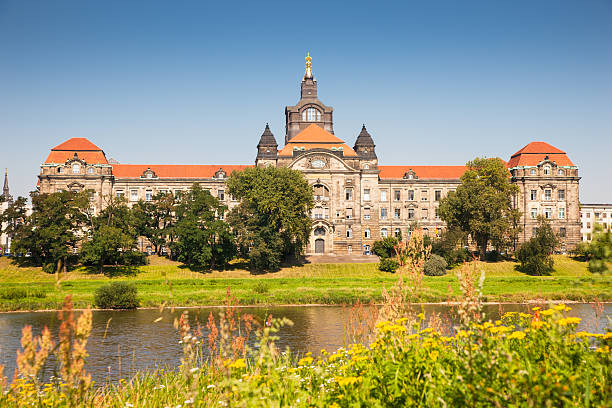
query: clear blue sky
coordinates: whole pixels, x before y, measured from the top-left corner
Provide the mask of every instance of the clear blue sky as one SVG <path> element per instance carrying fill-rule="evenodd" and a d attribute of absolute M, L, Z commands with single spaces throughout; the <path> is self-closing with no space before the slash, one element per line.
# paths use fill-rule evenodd
<path fill-rule="evenodd" d="M 476 156 L 499 156 L 505 159 L 530 141 L 543 140 L 566 151 L 581 170 L 581 202 L 612 202 L 612 1 L 476 1 L 326 2 L 141 1 L 41 1 L 0 0 L 0 167 L 8 167 L 13 195 L 23 195 L 34 188 L 40 165 L 52 147 L 71 137 L 86 137 L 104 149 L 107 155 L 124 163 L 253 164 L 258 139 L 268 121 L 279 143 L 284 139 L 284 106 L 297 102 L 306 52 L 310 51 L 322 101 L 334 107 L 335 133 L 352 145 L 364 122 L 375 139 L 380 164 L 462 164 Z"/>

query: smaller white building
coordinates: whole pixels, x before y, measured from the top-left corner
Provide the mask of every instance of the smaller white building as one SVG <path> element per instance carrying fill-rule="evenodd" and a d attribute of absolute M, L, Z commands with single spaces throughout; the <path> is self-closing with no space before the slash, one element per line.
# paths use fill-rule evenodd
<path fill-rule="evenodd" d="M 594 228 L 596 224 L 600 224 L 606 232 L 612 228 L 612 204 L 587 204 L 581 203 L 580 212 L 582 241 L 590 242 L 592 240 Z"/>

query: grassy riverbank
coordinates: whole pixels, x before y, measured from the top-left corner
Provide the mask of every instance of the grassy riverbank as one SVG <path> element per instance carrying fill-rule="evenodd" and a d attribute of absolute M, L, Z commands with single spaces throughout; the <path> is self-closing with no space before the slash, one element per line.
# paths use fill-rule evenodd
<path fill-rule="evenodd" d="M 132 282 L 137 285 L 141 307 L 156 306 L 165 303 L 172 306 L 222 305 L 228 286 L 239 303 L 244 305 L 265 304 L 331 304 L 380 301 L 383 284 L 389 288 L 398 276 L 377 270 L 377 264 L 308 264 L 298 267 L 285 268 L 275 273 L 254 275 L 243 269 L 205 273 L 192 271 L 177 263 L 153 256 L 149 265 L 129 270 L 109 268 L 112 278 L 84 268 L 80 268 L 61 275 L 58 283 L 55 276 L 45 273 L 39 268 L 20 268 L 5 258 L 0 259 L 0 311 L 58 309 L 66 295 L 72 294 L 75 307 L 86 307 L 93 303 L 93 294 L 96 288 L 112 280 L 123 280 Z M 602 276 L 589 273 L 585 264 L 564 256 L 555 256 L 555 273 L 546 277 L 531 277 L 516 271 L 514 262 L 480 263 L 479 267 L 485 271 L 484 297 L 486 301 L 523 301 L 535 299 L 590 301 L 597 299 L 604 301 L 612 300 L 612 276 Z M 453 298 L 459 293 L 457 280 L 453 273 L 440 277 L 425 277 L 423 294 L 420 300 L 424 302 L 442 302 Z"/>

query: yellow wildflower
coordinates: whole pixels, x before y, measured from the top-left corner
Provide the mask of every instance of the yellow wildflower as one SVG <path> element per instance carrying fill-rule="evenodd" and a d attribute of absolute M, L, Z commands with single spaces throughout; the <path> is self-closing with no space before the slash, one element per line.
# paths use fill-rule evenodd
<path fill-rule="evenodd" d="M 581 322 L 581 318 L 575 317 L 566 317 L 568 318 L 563 318 L 558 320 L 559 325 L 564 326 L 568 325 L 569 324 L 578 324 Z"/>
<path fill-rule="evenodd" d="M 546 316 L 552 316 L 557 311 L 554 309 L 548 309 L 541 312 L 541 315 Z"/>
<path fill-rule="evenodd" d="M 544 326 L 544 322 L 537 320 L 533 320 L 531 323 L 531 327 L 535 328 L 533 329 L 538 329 Z"/>
<path fill-rule="evenodd" d="M 609 346 L 603 346 L 605 347 L 600 347 L 595 350 L 596 352 L 601 353 L 609 353 L 610 351 L 610 350 Z"/>
<path fill-rule="evenodd" d="M 348 376 L 350 377 L 336 377 L 335 379 L 337 383 L 341 386 L 353 385 L 354 384 L 359 383 L 363 380 L 362 379 L 361 377 Z"/>
<path fill-rule="evenodd" d="M 538 311 L 542 308 L 538 307 L 533 307 L 532 310 L 534 311 Z"/>
<path fill-rule="evenodd" d="M 229 368 L 234 368 L 239 369 L 246 368 L 246 364 L 245 359 L 238 359 L 230 364 L 229 363 Z"/>
<path fill-rule="evenodd" d="M 425 316 L 424 313 L 420 312 L 422 313 L 420 313 L 416 316 L 421 320 L 425 320 Z"/>
<path fill-rule="evenodd" d="M 408 318 L 406 317 L 402 317 L 404 318 L 396 319 L 395 321 L 396 323 L 401 324 L 402 324 L 408 321 Z"/>
<path fill-rule="evenodd" d="M 299 366 L 303 366 L 312 364 L 313 360 L 313 358 L 309 356 L 307 357 L 305 357 L 299 360 L 298 363 Z"/>
<path fill-rule="evenodd" d="M 518 339 L 518 340 L 522 339 L 526 336 L 524 332 L 520 331 L 515 331 L 508 336 L 508 339 Z"/>
<path fill-rule="evenodd" d="M 333 354 L 328 357 L 328 361 L 332 362 L 336 360 L 341 358 L 342 356 L 342 355 L 338 353 L 334 353 L 336 354 Z"/>

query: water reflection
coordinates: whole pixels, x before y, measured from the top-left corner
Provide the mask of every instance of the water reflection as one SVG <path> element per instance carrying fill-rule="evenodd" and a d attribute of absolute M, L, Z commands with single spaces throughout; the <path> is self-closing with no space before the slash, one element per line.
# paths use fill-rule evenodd
<path fill-rule="evenodd" d="M 180 363 L 181 349 L 178 343 L 179 337 L 173 326 L 173 319 L 179 316 L 183 309 L 163 310 L 152 310 L 120 311 L 97 311 L 93 313 L 93 326 L 87 349 L 89 353 L 86 368 L 98 384 L 129 376 L 138 371 L 166 366 L 175 367 Z M 293 326 L 284 328 L 276 335 L 280 338 L 277 343 L 282 350 L 288 347 L 293 351 L 303 353 L 310 351 L 317 353 L 322 349 L 334 350 L 345 345 L 344 328 L 350 311 L 340 306 L 304 306 L 300 307 L 259 307 L 239 308 L 240 313 L 250 313 L 262 321 L 270 314 L 276 317 L 285 317 L 294 322 Z M 56 312 L 0 313 L 0 364 L 5 365 L 5 375 L 14 373 L 16 352 L 20 346 L 21 330 L 24 325 L 31 324 L 37 336 L 46 324 L 56 337 L 59 324 Z M 599 312 L 592 304 L 572 304 L 570 315 L 582 318 L 581 330 L 603 332 L 608 324 L 608 317 L 612 312 L 612 304 L 606 304 Z M 457 317 L 453 309 L 446 305 L 423 305 L 416 307 L 429 317 L 433 313 L 439 314 L 444 324 L 451 328 Z M 488 318 L 494 320 L 507 311 L 527 312 L 531 306 L 519 304 L 489 305 L 484 308 Z M 216 317 L 221 309 L 215 308 L 189 309 L 190 322 L 194 327 L 201 323 L 203 334 L 207 335 L 205 324 L 211 311 Z M 51 358 L 44 370 L 46 377 L 53 374 L 55 361 Z M 154 322 L 161 316 L 161 321 Z"/>

